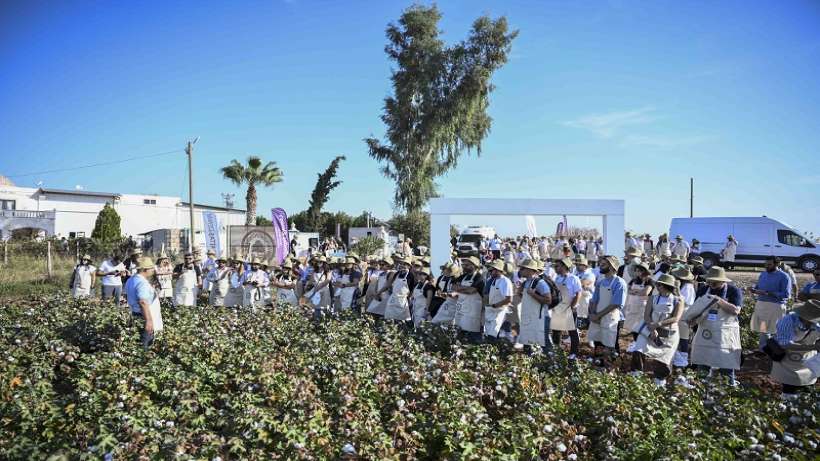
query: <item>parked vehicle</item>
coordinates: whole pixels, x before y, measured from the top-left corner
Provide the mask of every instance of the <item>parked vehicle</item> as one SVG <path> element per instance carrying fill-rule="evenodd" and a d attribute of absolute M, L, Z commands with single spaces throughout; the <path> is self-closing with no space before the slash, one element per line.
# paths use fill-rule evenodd
<path fill-rule="evenodd" d="M 459 257 L 474 256 L 478 256 L 480 248 L 481 241 L 492 239 L 496 234 L 495 228 L 484 226 L 468 226 L 459 236 L 456 245 L 456 250 Z"/>
<path fill-rule="evenodd" d="M 820 251 L 815 244 L 790 226 L 775 219 L 764 217 L 715 217 L 693 218 L 672 218 L 669 235 L 671 239 L 680 234 L 688 241 L 695 239 L 700 240 L 700 254 L 704 259 L 704 266 L 708 268 L 721 263 L 721 253 L 729 235 L 733 235 L 738 244 L 734 265 L 762 265 L 767 257 L 774 255 L 791 265 L 810 272 L 820 266 Z"/>

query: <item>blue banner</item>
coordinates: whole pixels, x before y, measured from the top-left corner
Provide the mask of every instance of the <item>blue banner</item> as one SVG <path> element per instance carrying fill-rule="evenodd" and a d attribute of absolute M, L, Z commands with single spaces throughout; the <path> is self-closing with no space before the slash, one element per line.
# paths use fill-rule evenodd
<path fill-rule="evenodd" d="M 205 238 L 206 250 L 213 250 L 218 257 L 223 256 L 221 250 L 221 241 L 219 232 L 220 228 L 219 220 L 216 214 L 211 211 L 202 211 L 203 219 L 203 225 Z"/>

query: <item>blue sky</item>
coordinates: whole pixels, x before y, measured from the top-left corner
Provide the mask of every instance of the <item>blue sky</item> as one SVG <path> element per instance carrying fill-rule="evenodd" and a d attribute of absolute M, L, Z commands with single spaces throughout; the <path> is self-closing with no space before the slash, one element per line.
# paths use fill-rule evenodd
<path fill-rule="evenodd" d="M 0 3 L 0 171 L 20 185 L 53 187 L 187 196 L 183 153 L 120 165 L 30 176 L 17 175 L 157 153 L 183 147 L 186 140 L 197 136 L 195 172 L 197 202 L 220 203 L 222 192 L 235 192 L 241 205 L 245 193 L 219 177 L 218 167 L 253 153 L 277 162 L 285 173 L 285 182 L 260 194 L 260 211 L 279 206 L 293 213 L 305 208 L 317 175 L 336 154 L 348 156 L 339 171 L 343 182 L 325 208 L 357 214 L 366 208 L 383 217 L 391 215 L 392 184 L 380 176 L 361 139 L 384 132 L 379 116 L 384 96 L 390 92 L 390 65 L 383 51 L 385 25 L 397 19 L 407 2 L 322 1 L 206 2 L 35 2 L 12 0 Z M 495 75 L 490 112 L 495 121 L 481 156 L 465 158 L 457 170 L 439 179 L 443 196 L 457 197 L 625 198 L 627 228 L 658 234 L 667 228 L 672 217 L 688 215 L 688 179 L 695 176 L 695 215 L 767 215 L 820 234 L 820 82 L 820 3 L 812 1 L 769 2 L 577 1 L 439 1 L 447 41 L 463 39 L 473 19 L 482 14 L 507 16 L 511 26 L 520 30 L 509 63 Z M 523 232 L 524 219 L 507 217 L 494 223 L 505 232 Z M 554 229 L 554 219 L 538 219 L 539 227 Z M 600 220 L 581 218 L 569 224 L 596 225 Z"/>

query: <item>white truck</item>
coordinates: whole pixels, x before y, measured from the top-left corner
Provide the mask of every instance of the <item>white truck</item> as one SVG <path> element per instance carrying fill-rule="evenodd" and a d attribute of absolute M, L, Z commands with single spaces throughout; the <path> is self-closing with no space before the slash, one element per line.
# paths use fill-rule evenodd
<path fill-rule="evenodd" d="M 469 226 L 462 231 L 457 240 L 456 245 L 456 251 L 459 257 L 470 256 L 479 256 L 480 245 L 482 240 L 490 240 L 497 234 L 494 228 L 486 226 Z"/>
<path fill-rule="evenodd" d="M 786 263 L 806 271 L 814 271 L 820 264 L 820 251 L 814 243 L 791 227 L 777 220 L 763 216 L 761 217 L 714 217 L 692 218 L 672 218 L 669 235 L 672 240 L 679 234 L 687 241 L 697 239 L 700 243 L 700 254 L 704 259 L 704 266 L 708 268 L 721 263 L 721 252 L 727 241 L 728 235 L 733 235 L 738 244 L 734 265 L 762 265 L 768 256 L 777 256 Z"/>

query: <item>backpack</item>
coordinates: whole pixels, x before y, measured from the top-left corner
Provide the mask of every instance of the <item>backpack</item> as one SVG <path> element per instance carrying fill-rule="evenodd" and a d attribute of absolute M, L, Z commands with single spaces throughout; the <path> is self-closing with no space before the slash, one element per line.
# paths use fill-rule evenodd
<path fill-rule="evenodd" d="M 555 307 L 560 304 L 562 300 L 560 292 L 557 286 L 553 280 L 549 277 L 545 275 L 541 274 L 535 278 L 533 283 L 529 286 L 534 288 L 535 284 L 537 284 L 538 279 L 544 280 L 547 284 L 550 290 L 551 300 L 548 306 L 551 309 Z"/>

